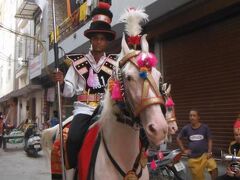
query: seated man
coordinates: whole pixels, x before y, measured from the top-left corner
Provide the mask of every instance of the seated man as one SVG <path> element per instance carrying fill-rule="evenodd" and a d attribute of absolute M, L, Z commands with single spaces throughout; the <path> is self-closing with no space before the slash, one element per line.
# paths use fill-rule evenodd
<path fill-rule="evenodd" d="M 240 157 L 240 124 L 240 114 L 239 116 L 235 123 L 233 128 L 234 138 L 235 140 L 230 143 L 228 151 L 229 151 L 229 154 L 235 154 L 236 152 L 236 156 Z M 217 177 L 217 180 L 239 180 L 240 178 L 240 169 L 236 168 L 233 169 L 231 166 L 231 163 L 233 162 L 230 162 L 226 170 L 226 174 L 225 174 L 221 176 Z M 240 166 L 240 161 L 239 164 Z"/>

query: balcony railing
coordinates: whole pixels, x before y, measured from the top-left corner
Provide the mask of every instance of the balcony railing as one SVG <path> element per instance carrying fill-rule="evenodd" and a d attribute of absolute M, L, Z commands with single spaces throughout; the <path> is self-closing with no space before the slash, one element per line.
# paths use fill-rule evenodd
<path fill-rule="evenodd" d="M 62 41 L 71 34 L 78 30 L 79 29 L 83 26 L 90 20 L 89 16 L 87 16 L 86 11 L 86 3 L 84 3 L 69 17 L 64 20 L 59 26 L 58 25 L 56 30 L 57 34 L 57 41 L 60 42 Z M 50 46 L 49 48 L 50 50 L 53 46 L 54 40 L 54 35 L 53 31 L 51 31 L 49 37 Z"/>

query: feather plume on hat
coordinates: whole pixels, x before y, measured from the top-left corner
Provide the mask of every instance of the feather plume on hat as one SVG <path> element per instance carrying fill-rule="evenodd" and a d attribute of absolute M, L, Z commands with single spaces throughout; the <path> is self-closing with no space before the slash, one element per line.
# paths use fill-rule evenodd
<path fill-rule="evenodd" d="M 148 20 L 148 15 L 146 14 L 144 9 L 136 8 L 138 9 L 133 8 L 130 8 L 126 9 L 124 14 L 120 16 L 120 21 L 125 23 L 125 31 L 129 38 L 128 40 L 129 44 L 139 44 L 140 42 L 140 34 L 142 30 L 141 22 L 142 23 L 146 23 Z"/>

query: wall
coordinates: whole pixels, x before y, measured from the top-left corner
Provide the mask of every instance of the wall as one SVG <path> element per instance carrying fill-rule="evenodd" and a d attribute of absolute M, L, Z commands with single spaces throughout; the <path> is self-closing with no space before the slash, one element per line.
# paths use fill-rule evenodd
<path fill-rule="evenodd" d="M 1 38 L 0 45 L 0 97 L 4 96 L 10 92 L 14 89 L 14 64 L 15 58 L 14 54 L 15 48 L 14 44 L 15 42 L 15 36 L 14 34 L 0 28 L 0 40 Z M 0 13 L 1 11 L 0 18 L 0 23 L 6 27 L 10 29 L 15 30 L 15 20 L 14 16 L 16 11 L 16 1 L 14 0 L 8 0 L 6 1 L 1 1 L 0 6 Z"/>

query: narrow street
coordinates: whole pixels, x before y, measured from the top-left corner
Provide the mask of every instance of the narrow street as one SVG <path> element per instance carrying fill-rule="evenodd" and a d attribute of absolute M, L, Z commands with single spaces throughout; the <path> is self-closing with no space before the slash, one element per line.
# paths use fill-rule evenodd
<path fill-rule="evenodd" d="M 28 157 L 23 149 L 23 144 L 9 144 L 8 142 L 6 150 L 0 149 L 0 179 L 3 180 L 17 180 L 15 179 L 22 180 L 49 180 L 51 179 L 50 172 L 50 165 L 47 160 L 45 154 L 44 156 L 43 151 L 40 152 L 39 157 L 36 158 L 32 157 Z"/>

